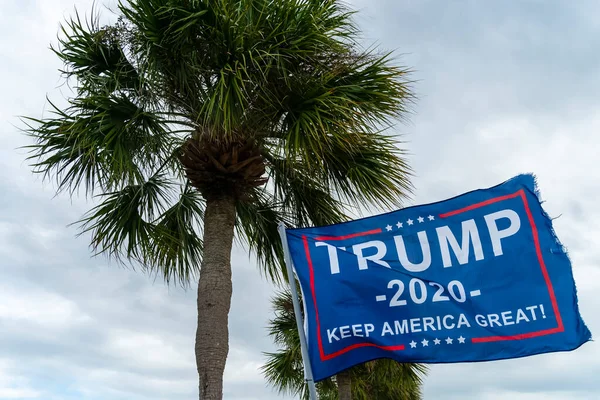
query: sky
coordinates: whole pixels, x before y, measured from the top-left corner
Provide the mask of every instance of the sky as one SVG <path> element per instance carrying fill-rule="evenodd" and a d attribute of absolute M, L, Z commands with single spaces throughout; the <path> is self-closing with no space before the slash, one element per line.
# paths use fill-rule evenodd
<path fill-rule="evenodd" d="M 412 69 L 413 86 L 418 98 L 407 121 L 393 128 L 405 141 L 415 173 L 413 204 L 437 201 L 477 188 L 492 186 L 522 172 L 534 172 L 558 235 L 569 251 L 578 290 L 580 311 L 592 334 L 600 331 L 600 212 L 596 203 L 600 193 L 597 153 L 600 149 L 600 26 L 596 18 L 600 11 L 597 1 L 511 1 L 351 0 L 366 41 L 396 52 L 398 63 Z M 54 187 L 31 173 L 21 146 L 30 143 L 19 131 L 19 115 L 48 116 L 47 97 L 59 101 L 69 94 L 58 73 L 61 64 L 48 48 L 55 41 L 59 23 L 77 7 L 80 12 L 89 12 L 92 2 L 67 0 L 0 0 L 0 399 L 92 400 L 197 399 L 197 379 L 193 350 L 196 315 L 194 290 L 186 290 L 90 256 L 87 236 L 77 237 L 72 223 L 91 205 L 82 199 L 54 195 Z M 600 345 L 591 341 L 577 351 L 495 362 L 432 366 L 424 383 L 424 399 L 460 400 L 583 400 L 600 398 Z M 269 300 L 275 289 L 260 276 L 254 260 L 243 247 L 235 247 L 232 260 L 234 291 L 230 321 L 230 350 L 225 377 L 225 398 L 234 400 L 285 399 L 266 385 L 258 369 L 265 360 L 263 352 L 274 350 L 264 328 L 271 315 Z"/>

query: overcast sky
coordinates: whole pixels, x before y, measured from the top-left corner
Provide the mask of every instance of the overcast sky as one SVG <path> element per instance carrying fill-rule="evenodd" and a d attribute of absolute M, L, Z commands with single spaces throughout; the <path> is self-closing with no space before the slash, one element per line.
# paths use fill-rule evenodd
<path fill-rule="evenodd" d="M 536 173 L 546 208 L 555 219 L 556 231 L 571 253 L 581 312 L 592 333 L 600 332 L 600 213 L 598 209 L 600 168 L 597 155 L 600 150 L 600 7 L 596 1 L 497 1 L 355 0 L 351 3 L 361 11 L 358 18 L 367 40 L 403 54 L 399 62 L 414 69 L 415 89 L 419 97 L 409 123 L 397 126 L 397 133 L 404 135 L 416 175 L 414 204 L 439 200 L 476 188 L 492 186 L 522 172 Z M 67 94 L 57 71 L 60 64 L 47 47 L 54 42 L 59 22 L 71 12 L 75 3 L 81 12 L 89 10 L 91 2 L 67 0 L 0 0 L 0 399 L 156 400 L 197 398 L 197 380 L 193 350 L 196 314 L 195 292 L 166 286 L 160 281 L 89 256 L 86 237 L 75 238 L 75 228 L 66 226 L 86 211 L 86 201 L 54 196 L 53 188 L 32 175 L 17 147 L 28 143 L 17 131 L 18 115 L 42 116 L 48 110 L 45 95 L 58 100 Z M 536 356 L 518 360 L 432 367 L 424 385 L 425 399 L 459 400 L 600 399 L 600 345 L 591 341 L 575 352 Z M 264 361 L 262 353 L 273 349 L 265 333 L 272 287 L 261 278 L 244 248 L 233 250 L 234 296 L 230 317 L 231 347 L 225 378 L 225 399 L 242 400 L 282 398 L 267 387 L 257 369 Z"/>

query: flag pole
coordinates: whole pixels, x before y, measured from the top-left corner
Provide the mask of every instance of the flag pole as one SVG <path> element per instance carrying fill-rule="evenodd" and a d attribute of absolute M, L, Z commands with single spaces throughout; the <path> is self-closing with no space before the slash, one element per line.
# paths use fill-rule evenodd
<path fill-rule="evenodd" d="M 291 290 L 294 310 L 296 322 L 300 340 L 301 350 L 303 360 L 305 380 L 308 386 L 310 397 L 311 400 L 317 400 L 316 389 L 309 357 L 305 333 L 303 326 L 301 310 L 292 266 L 292 261 L 289 250 L 284 224 L 281 221 L 278 225 L 278 230 L 282 241 L 284 256 L 287 272 L 289 285 Z"/>

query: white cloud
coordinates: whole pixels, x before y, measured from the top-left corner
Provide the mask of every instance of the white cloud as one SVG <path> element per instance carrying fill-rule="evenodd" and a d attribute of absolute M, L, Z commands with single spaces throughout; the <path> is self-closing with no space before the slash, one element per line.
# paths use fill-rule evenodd
<path fill-rule="evenodd" d="M 235 343 L 231 343 L 228 361 L 225 374 L 225 380 L 232 383 L 241 385 L 259 382 L 264 379 L 259 370 L 264 363 L 264 358 L 254 351 L 248 349 Z"/>
<path fill-rule="evenodd" d="M 19 291 L 3 285 L 0 288 L 0 321 L 4 327 L 16 325 L 23 326 L 25 325 L 31 329 L 43 331 L 47 334 L 49 330 L 55 331 L 65 329 L 74 324 L 88 321 L 90 317 L 80 312 L 74 303 L 54 293 L 50 293 L 29 288 L 25 293 L 21 290 Z"/>
<path fill-rule="evenodd" d="M 417 174 L 415 203 L 439 200 L 478 187 L 494 185 L 519 172 L 536 172 L 546 207 L 552 216 L 563 215 L 554 222 L 558 235 L 571 252 L 582 315 L 594 334 L 600 331 L 600 267 L 600 235 L 598 203 L 600 171 L 597 166 L 600 94 L 600 29 L 593 16 L 598 15 L 596 2 L 500 2 L 492 3 L 464 2 L 459 6 L 431 1 L 382 1 L 354 1 L 362 11 L 360 21 L 369 39 L 406 53 L 399 61 L 415 69 L 414 77 L 419 98 L 409 125 L 397 127 L 405 135 Z M 0 399 L 20 398 L 118 400 L 196 398 L 197 386 L 193 347 L 196 318 L 194 289 L 168 288 L 149 277 L 90 257 L 85 237 L 74 239 L 75 229 L 66 225 L 79 217 L 89 204 L 63 196 L 53 197 L 53 187 L 32 176 L 24 161 L 24 150 L 14 151 L 28 141 L 16 129 L 18 114 L 38 116 L 48 109 L 45 93 L 61 102 L 59 62 L 47 48 L 55 41 L 58 25 L 76 4 L 81 11 L 89 10 L 91 2 L 83 0 L 4 1 L 0 20 L 0 73 L 0 131 L 0 324 Z M 425 399 L 459 399 L 572 400 L 600 398 L 600 347 L 593 341 L 576 351 L 498 362 L 433 366 L 425 384 Z M 264 360 L 262 352 L 273 349 L 265 330 L 272 288 L 259 275 L 253 261 L 238 247 L 234 254 L 234 297 L 230 316 L 231 348 L 225 376 L 226 399 L 242 400 L 282 398 L 267 387 L 257 369 Z"/>
<path fill-rule="evenodd" d="M 583 393 L 583 394 L 575 392 L 548 392 L 538 391 L 534 393 L 526 393 L 511 391 L 504 391 L 499 393 L 489 392 L 482 393 L 480 399 L 483 400 L 503 400 L 507 399 L 516 400 L 562 400 L 566 399 L 577 400 L 589 400 L 590 398 L 588 394 Z"/>
<path fill-rule="evenodd" d="M 10 372 L 14 366 L 12 360 L 0 359 L 0 399 L 35 399 L 41 397 L 41 393 L 40 392 L 29 387 L 27 380 L 22 377 L 16 376 Z"/>
<path fill-rule="evenodd" d="M 195 362 L 192 352 L 178 346 L 174 347 L 172 337 L 170 337 L 168 342 L 166 337 L 159 335 L 147 333 L 141 333 L 129 330 L 111 330 L 109 336 L 106 350 L 126 365 L 132 365 L 140 369 L 150 369 L 154 368 L 167 369 L 185 369 L 193 366 Z"/>
<path fill-rule="evenodd" d="M 34 390 L 28 389 L 1 388 L 0 389 L 0 399 L 32 399 L 40 397 L 40 393 Z"/>

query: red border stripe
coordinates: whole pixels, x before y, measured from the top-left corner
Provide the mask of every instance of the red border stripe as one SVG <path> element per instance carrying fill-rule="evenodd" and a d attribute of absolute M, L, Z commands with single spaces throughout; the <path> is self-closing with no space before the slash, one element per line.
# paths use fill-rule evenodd
<path fill-rule="evenodd" d="M 564 327 L 562 319 L 551 280 L 544 261 L 539 240 L 538 231 L 536 226 L 524 191 L 520 189 L 519 193 L 523 201 L 528 218 L 531 225 L 536 249 L 536 254 L 547 286 L 558 325 L 556 329 L 560 332 L 564 331 Z"/>
<path fill-rule="evenodd" d="M 363 347 L 373 347 L 385 350 L 398 351 L 405 350 L 405 345 L 387 346 L 382 346 L 371 343 L 364 342 L 366 343 L 359 343 L 349 346 L 330 354 L 325 355 L 321 360 L 328 360 L 355 349 Z"/>
<path fill-rule="evenodd" d="M 307 236 L 302 236 L 302 237 L 308 262 L 310 278 L 310 284 L 315 312 L 317 328 L 317 338 L 320 355 L 321 359 L 324 360 L 325 356 L 323 348 L 322 343 L 320 328 L 320 324 L 317 304 L 316 299 L 316 294 L 314 282 L 314 272 L 312 260 L 310 256 L 310 252 L 309 247 Z"/>
<path fill-rule="evenodd" d="M 459 214 L 479 208 L 485 206 L 509 199 L 514 198 L 519 196 L 519 192 L 511 194 L 494 198 L 478 203 L 453 211 L 439 215 L 440 218 L 445 218 Z"/>
<path fill-rule="evenodd" d="M 343 240 L 358 237 L 364 236 L 381 233 L 383 229 L 379 228 L 368 231 L 356 233 L 343 236 L 320 236 L 315 238 L 315 240 L 328 240 L 332 241 L 339 240 Z"/>
<path fill-rule="evenodd" d="M 522 334 L 507 336 L 494 336 L 475 338 L 472 339 L 472 343 L 481 343 L 501 341 L 518 340 L 526 339 L 536 337 L 543 336 L 551 334 L 563 332 L 565 328 L 559 327 L 555 328 L 533 332 Z"/>

